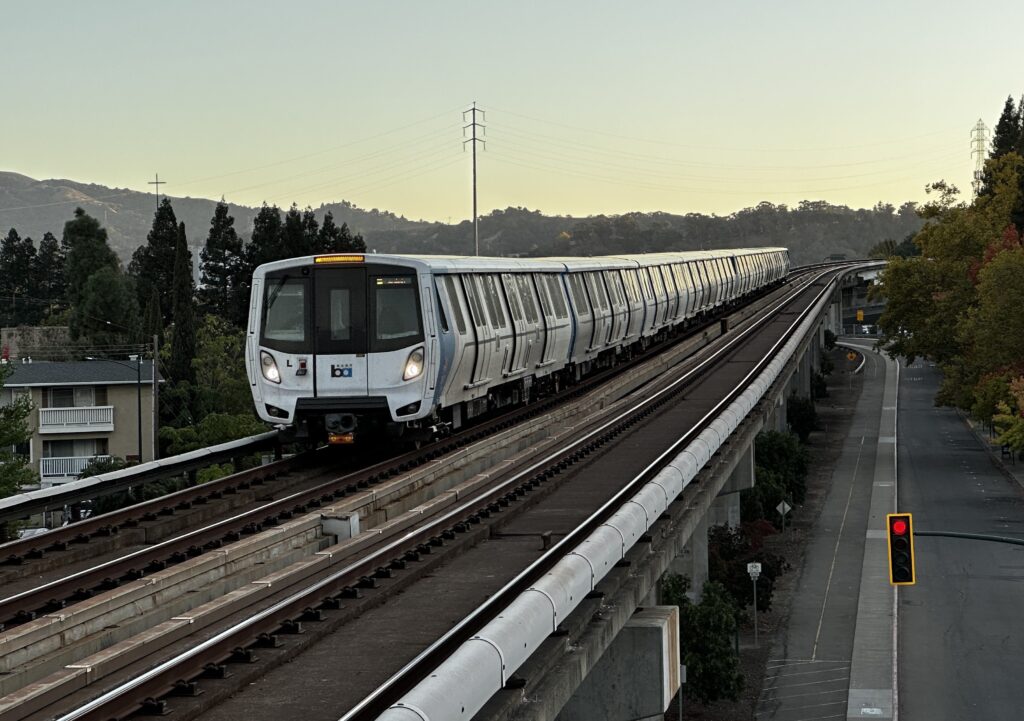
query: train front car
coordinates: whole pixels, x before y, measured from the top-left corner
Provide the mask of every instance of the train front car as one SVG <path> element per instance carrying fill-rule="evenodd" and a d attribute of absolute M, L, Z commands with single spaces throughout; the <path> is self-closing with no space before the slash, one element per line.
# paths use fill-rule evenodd
<path fill-rule="evenodd" d="M 408 258 L 356 254 L 310 256 L 261 265 L 254 273 L 247 342 L 247 369 L 257 411 L 263 420 L 290 429 L 298 439 L 352 444 L 359 437 L 383 431 L 393 436 L 401 434 L 431 412 L 434 385 L 431 374 L 436 372 L 427 338 L 436 337 L 429 308 L 431 294 L 424 303 L 421 287 L 432 288 L 432 281 L 423 264 Z"/>

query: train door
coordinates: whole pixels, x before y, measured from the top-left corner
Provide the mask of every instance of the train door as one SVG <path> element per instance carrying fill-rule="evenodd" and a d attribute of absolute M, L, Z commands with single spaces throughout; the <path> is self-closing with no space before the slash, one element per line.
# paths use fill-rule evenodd
<path fill-rule="evenodd" d="M 368 396 L 367 352 L 368 348 L 366 293 L 366 269 L 359 267 L 321 267 L 314 270 L 314 380 L 315 396 Z M 415 277 L 410 275 L 410 282 L 415 289 Z"/>
<path fill-rule="evenodd" d="M 535 291 L 531 276 L 523 274 L 512 276 L 520 292 L 521 304 L 526 325 L 526 348 L 524 356 L 524 363 L 528 366 L 535 365 L 541 361 L 543 346 L 543 339 L 546 323 L 542 316 L 542 312 L 538 305 L 538 298 Z"/>
<path fill-rule="evenodd" d="M 540 314 L 543 325 L 543 345 L 538 366 L 548 365 L 553 359 L 555 343 L 555 328 L 557 321 L 557 316 L 552 299 L 548 282 L 549 276 L 532 274 L 525 280 L 533 286 L 540 303 Z"/>
<path fill-rule="evenodd" d="M 574 272 L 566 275 L 566 282 L 569 296 L 576 320 L 576 332 L 570 357 L 574 360 L 581 356 L 585 356 L 594 343 L 594 332 L 595 328 L 594 315 L 591 311 L 588 298 L 582 280 L 582 273 Z"/>
<path fill-rule="evenodd" d="M 474 349 L 475 353 L 473 371 L 470 382 L 467 387 L 474 387 L 485 384 L 490 380 L 489 369 L 495 341 L 495 335 L 489 324 L 484 309 L 483 293 L 479 286 L 479 280 L 477 276 L 467 274 L 460 277 L 469 306 L 472 323 L 475 329 Z"/>
<path fill-rule="evenodd" d="M 450 325 L 455 337 L 451 375 L 451 381 L 447 386 L 456 390 L 457 394 L 473 383 L 476 351 L 475 347 L 476 331 L 471 319 L 467 322 L 465 309 L 467 305 L 461 293 L 461 285 L 456 276 L 450 275 L 438 276 L 438 286 L 448 302 Z"/>
<path fill-rule="evenodd" d="M 526 368 L 529 350 L 528 343 L 528 322 L 522 307 L 519 289 L 515 277 L 510 274 L 502 274 L 501 279 L 511 316 L 513 335 L 513 343 L 510 362 L 505 373 L 508 375 L 517 374 Z"/>

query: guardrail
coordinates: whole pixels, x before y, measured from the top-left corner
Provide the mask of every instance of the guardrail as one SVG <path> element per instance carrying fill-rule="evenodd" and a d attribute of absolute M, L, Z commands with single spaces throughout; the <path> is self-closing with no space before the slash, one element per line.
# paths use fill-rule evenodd
<path fill-rule="evenodd" d="M 269 431 L 253 436 L 91 477 L 73 481 L 56 486 L 18 494 L 0 500 L 0 522 L 22 519 L 37 513 L 60 509 L 67 505 L 121 491 L 133 486 L 173 477 L 214 464 L 227 461 L 239 455 L 279 446 L 279 435 L 277 431 Z"/>

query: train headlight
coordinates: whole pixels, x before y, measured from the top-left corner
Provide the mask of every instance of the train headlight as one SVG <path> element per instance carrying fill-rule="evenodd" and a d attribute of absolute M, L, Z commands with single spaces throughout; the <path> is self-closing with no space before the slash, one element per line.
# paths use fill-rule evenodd
<path fill-rule="evenodd" d="M 407 359 L 403 375 L 403 380 L 408 381 L 416 378 L 422 374 L 424 367 L 424 352 L 423 348 L 418 348 L 410 353 Z"/>
<path fill-rule="evenodd" d="M 281 381 L 281 376 L 274 357 L 269 353 L 265 351 L 261 351 L 261 367 L 263 375 L 268 381 L 279 384 Z"/>

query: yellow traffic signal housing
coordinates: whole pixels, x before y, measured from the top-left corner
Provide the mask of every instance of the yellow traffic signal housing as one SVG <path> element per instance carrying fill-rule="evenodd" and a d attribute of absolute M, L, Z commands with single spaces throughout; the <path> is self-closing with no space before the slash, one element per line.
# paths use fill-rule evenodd
<path fill-rule="evenodd" d="M 859 322 L 863 322 L 864 320 L 864 312 L 861 308 L 856 311 L 856 321 Z"/>
<path fill-rule="evenodd" d="M 912 514 L 906 513 L 887 514 L 887 535 L 889 554 L 889 561 L 890 583 L 894 585 L 914 585 L 916 581 L 914 562 Z"/>

